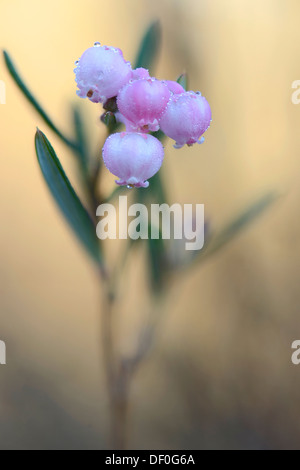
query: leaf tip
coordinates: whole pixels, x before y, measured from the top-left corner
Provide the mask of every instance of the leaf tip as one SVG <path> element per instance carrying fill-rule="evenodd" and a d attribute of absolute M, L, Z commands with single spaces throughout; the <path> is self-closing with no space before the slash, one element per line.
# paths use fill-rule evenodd
<path fill-rule="evenodd" d="M 2 50 L 4 59 L 6 64 L 8 64 L 9 60 L 9 56 L 8 52 L 4 49 Z"/>

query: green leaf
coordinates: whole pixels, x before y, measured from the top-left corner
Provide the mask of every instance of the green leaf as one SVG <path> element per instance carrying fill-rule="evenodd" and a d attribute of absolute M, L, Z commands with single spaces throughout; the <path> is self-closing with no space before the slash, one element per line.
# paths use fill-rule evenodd
<path fill-rule="evenodd" d="M 81 112 L 78 106 L 74 106 L 72 109 L 74 130 L 77 142 L 77 151 L 79 158 L 81 167 L 83 171 L 86 177 L 88 172 L 89 156 L 89 152 L 88 139 L 87 137 L 83 119 Z"/>
<path fill-rule="evenodd" d="M 151 239 L 151 225 L 149 225 L 149 234 L 148 239 L 143 241 L 146 245 L 148 256 L 148 274 L 151 284 L 153 294 L 158 295 L 163 289 L 165 284 L 164 282 L 166 278 L 166 271 L 168 267 L 165 252 L 165 240 L 163 240 L 161 234 L 158 239 Z M 137 203 L 146 204 L 150 210 L 149 205 L 153 203 L 162 204 L 167 202 L 167 198 L 165 193 L 165 189 L 159 171 L 149 180 L 150 184 L 148 188 L 144 189 L 139 188 L 135 190 L 135 200 Z"/>
<path fill-rule="evenodd" d="M 167 203 L 167 197 L 164 184 L 161 176 L 162 174 L 162 170 L 159 170 L 161 171 L 157 173 L 150 179 L 149 194 L 149 198 L 153 201 L 154 201 L 159 204 Z"/>
<path fill-rule="evenodd" d="M 79 199 L 66 175 L 60 162 L 55 152 L 47 138 L 41 131 L 37 130 L 35 138 L 35 145 L 37 157 L 44 177 L 52 195 L 66 219 L 78 238 L 84 246 L 88 252 L 99 265 L 101 265 L 101 256 L 95 226 L 88 213 Z"/>
<path fill-rule="evenodd" d="M 203 257 L 211 256 L 227 245 L 232 240 L 243 230 L 249 226 L 273 204 L 278 199 L 279 195 L 277 192 L 271 192 L 266 194 L 255 202 L 230 222 L 218 233 L 210 238 L 210 240 L 199 254 L 198 258 L 199 260 Z"/>
<path fill-rule="evenodd" d="M 166 271 L 168 266 L 167 261 L 165 254 L 165 244 L 160 232 L 160 238 L 156 239 L 151 239 L 151 226 L 149 226 L 149 236 L 147 241 L 147 245 L 149 264 L 149 271 L 148 269 L 152 289 L 154 294 L 159 294 L 163 289 L 165 284 L 166 276 Z"/>
<path fill-rule="evenodd" d="M 178 83 L 186 90 L 188 90 L 188 77 L 186 73 L 181 74 L 178 78 L 177 81 L 177 83 Z"/>
<path fill-rule="evenodd" d="M 135 63 L 135 68 L 143 67 L 147 69 L 152 70 L 153 67 L 157 58 L 161 43 L 161 30 L 160 25 L 158 21 L 152 23 L 146 32 L 143 38 L 140 46 Z"/>
<path fill-rule="evenodd" d="M 16 84 L 30 103 L 35 109 L 39 114 L 44 121 L 57 136 L 67 145 L 72 148 L 76 148 L 77 144 L 73 142 L 63 135 L 47 114 L 31 92 L 25 84 L 18 72 L 12 60 L 7 52 L 3 51 L 5 63 L 9 72 Z"/>

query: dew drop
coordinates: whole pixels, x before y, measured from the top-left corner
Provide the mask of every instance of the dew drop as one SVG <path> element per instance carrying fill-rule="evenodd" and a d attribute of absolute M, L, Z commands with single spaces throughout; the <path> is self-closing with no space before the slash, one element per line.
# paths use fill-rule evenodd
<path fill-rule="evenodd" d="M 101 43 L 97 41 L 97 42 L 94 43 L 94 47 L 100 47 L 101 45 Z"/>
<path fill-rule="evenodd" d="M 129 184 L 128 186 L 127 184 L 127 189 L 133 189 L 134 186 Z"/>
<path fill-rule="evenodd" d="M 79 60 L 76 60 L 75 63 L 76 67 L 79 63 Z"/>

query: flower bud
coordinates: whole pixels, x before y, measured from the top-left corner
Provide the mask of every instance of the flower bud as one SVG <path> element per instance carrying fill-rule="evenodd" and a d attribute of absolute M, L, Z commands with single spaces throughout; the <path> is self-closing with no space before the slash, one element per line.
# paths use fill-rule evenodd
<path fill-rule="evenodd" d="M 164 150 L 162 145 L 158 139 L 148 134 L 130 132 L 114 133 L 108 137 L 103 147 L 102 153 L 104 162 L 108 170 L 113 174 L 119 178 L 116 184 L 123 185 L 148 188 L 149 184 L 147 179 L 152 177 L 160 168 L 162 164 L 164 156 Z"/>
<path fill-rule="evenodd" d="M 181 94 L 174 94 L 170 100 L 166 109 L 159 123 L 161 130 L 169 137 L 176 141 L 175 148 L 180 148 L 186 144 L 190 146 L 197 142 L 198 143 L 202 143 L 205 138 L 199 139 L 209 127 L 211 122 L 211 109 L 206 99 L 198 92 L 189 91 Z"/>
<path fill-rule="evenodd" d="M 159 130 L 159 126 L 158 122 L 167 105 L 170 98 L 171 94 L 167 86 L 164 82 L 151 78 L 148 79 L 140 79 L 131 81 L 123 87 L 118 96 L 117 101 L 119 111 L 125 118 L 132 122 L 136 130 L 144 132 Z"/>
<path fill-rule="evenodd" d="M 121 50 L 112 47 L 102 46 L 98 43 L 95 43 L 95 46 L 86 50 L 80 58 L 74 71 L 76 76 L 76 82 L 78 87 L 77 94 L 82 98 L 88 97 L 94 103 L 103 102 L 117 95 L 119 91 L 131 78 L 132 72 L 130 63 L 125 61 Z"/>

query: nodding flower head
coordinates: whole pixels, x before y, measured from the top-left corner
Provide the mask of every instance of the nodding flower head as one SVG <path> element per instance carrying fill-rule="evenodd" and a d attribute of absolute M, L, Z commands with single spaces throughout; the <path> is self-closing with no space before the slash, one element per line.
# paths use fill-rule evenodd
<path fill-rule="evenodd" d="M 165 109 L 170 98 L 171 94 L 167 86 L 164 82 L 151 78 L 146 79 L 139 79 L 131 81 L 123 87 L 118 96 L 117 101 L 119 111 L 125 118 L 132 122 L 135 129 L 142 132 L 155 131 L 159 129 L 159 126 L 158 122 Z"/>
<path fill-rule="evenodd" d="M 150 183 L 146 180 L 158 172 L 162 164 L 164 156 L 164 150 L 160 141 L 151 135 L 147 134 L 131 132 L 114 133 L 108 137 L 104 145 L 102 152 L 104 162 L 108 170 L 120 179 L 116 183 L 120 185 L 126 185 L 130 187 L 148 187 Z"/>
<path fill-rule="evenodd" d="M 91 101 L 96 103 L 100 102 L 104 102 L 108 99 L 117 95 L 120 89 L 131 79 L 132 71 L 130 63 L 125 61 L 121 50 L 119 49 L 100 45 L 100 43 L 95 43 L 94 47 L 87 49 L 76 63 L 76 67 L 74 70 L 76 77 L 76 82 L 78 87 L 77 94 L 82 98 L 88 97 Z"/>
<path fill-rule="evenodd" d="M 180 148 L 186 144 L 190 146 L 197 142 L 197 143 L 201 143 L 205 140 L 202 136 L 209 127 L 211 122 L 211 109 L 206 99 L 198 92 L 189 91 L 181 94 L 175 94 L 172 96 L 164 113 L 160 120 L 159 124 L 162 131 L 169 137 L 176 141 L 175 148 Z"/>

